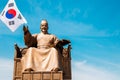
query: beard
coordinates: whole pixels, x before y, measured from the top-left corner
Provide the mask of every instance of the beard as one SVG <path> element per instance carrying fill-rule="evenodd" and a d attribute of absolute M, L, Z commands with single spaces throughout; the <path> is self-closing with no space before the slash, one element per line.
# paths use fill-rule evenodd
<path fill-rule="evenodd" d="M 44 28 L 40 30 L 44 33 L 47 33 L 47 30 L 49 29 Z"/>

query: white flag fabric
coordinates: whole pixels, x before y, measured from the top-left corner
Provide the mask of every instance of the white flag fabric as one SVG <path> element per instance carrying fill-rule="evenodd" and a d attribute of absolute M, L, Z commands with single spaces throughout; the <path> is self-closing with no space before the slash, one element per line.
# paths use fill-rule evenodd
<path fill-rule="evenodd" d="M 0 17 L 1 21 L 6 24 L 9 29 L 13 32 L 22 24 L 27 23 L 27 22 L 18 9 L 14 0 L 9 0 L 3 11 L 1 12 Z"/>

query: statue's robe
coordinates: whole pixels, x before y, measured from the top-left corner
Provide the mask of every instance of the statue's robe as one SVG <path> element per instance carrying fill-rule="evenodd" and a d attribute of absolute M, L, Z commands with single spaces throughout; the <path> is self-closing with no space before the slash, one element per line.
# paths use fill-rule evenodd
<path fill-rule="evenodd" d="M 55 47 L 54 49 L 54 44 L 55 46 L 58 42 L 59 41 L 56 36 L 55 36 L 51 34 L 46 34 L 40 33 L 38 34 L 32 35 L 33 37 L 37 39 L 37 45 L 36 49 L 35 47 L 29 47 L 27 51 L 24 56 L 23 56 L 21 60 L 22 64 L 22 71 L 25 71 L 27 69 L 33 69 L 35 71 L 50 71 L 55 69 L 58 68 L 60 69 L 59 54 L 57 53 L 59 53 Z"/>

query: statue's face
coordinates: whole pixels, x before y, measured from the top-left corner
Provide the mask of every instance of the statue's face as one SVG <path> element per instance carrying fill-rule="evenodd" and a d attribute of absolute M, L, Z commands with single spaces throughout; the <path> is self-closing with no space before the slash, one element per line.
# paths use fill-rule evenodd
<path fill-rule="evenodd" d="M 41 27 L 40 27 L 42 32 L 45 33 L 47 33 L 48 29 L 48 23 L 46 21 L 42 21 L 41 23 Z"/>

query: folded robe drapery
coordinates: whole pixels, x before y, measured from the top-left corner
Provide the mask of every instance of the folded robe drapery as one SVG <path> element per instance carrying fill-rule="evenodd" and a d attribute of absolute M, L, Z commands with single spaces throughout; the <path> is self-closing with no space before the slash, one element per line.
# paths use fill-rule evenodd
<path fill-rule="evenodd" d="M 35 34 L 34 37 L 37 38 L 37 48 L 33 47 L 30 47 L 22 58 L 21 60 L 22 64 L 22 71 L 23 71 L 30 68 L 34 70 L 35 71 L 50 71 L 55 69 L 56 68 L 60 68 L 59 60 L 59 56 L 58 52 L 59 53 L 52 45 L 55 45 L 58 41 L 57 37 L 53 35 L 49 34 L 45 34 L 41 33 L 39 34 Z"/>

